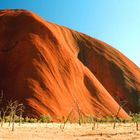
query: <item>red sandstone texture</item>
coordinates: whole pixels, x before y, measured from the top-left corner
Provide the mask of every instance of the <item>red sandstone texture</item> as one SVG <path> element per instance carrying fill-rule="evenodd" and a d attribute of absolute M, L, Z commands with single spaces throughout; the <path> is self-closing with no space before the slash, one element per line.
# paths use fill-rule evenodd
<path fill-rule="evenodd" d="M 4 93 L 4 102 L 11 99 L 16 100 L 23 103 L 26 107 L 24 114 L 30 117 L 37 117 L 42 114 L 46 115 L 49 113 L 56 121 L 63 116 L 67 116 L 72 111 L 71 117 L 76 118 L 78 115 L 78 108 L 84 114 L 88 114 L 96 116 L 107 116 L 116 114 L 120 103 L 117 99 L 121 101 L 126 101 L 126 106 L 120 110 L 119 117 L 127 118 L 128 116 L 127 112 L 131 111 L 134 112 L 139 112 L 140 84 L 140 69 L 124 55 L 109 45 L 92 37 L 46 21 L 35 14 L 31 12 L 23 10 L 2 10 L 0 13 L 0 88 Z"/>

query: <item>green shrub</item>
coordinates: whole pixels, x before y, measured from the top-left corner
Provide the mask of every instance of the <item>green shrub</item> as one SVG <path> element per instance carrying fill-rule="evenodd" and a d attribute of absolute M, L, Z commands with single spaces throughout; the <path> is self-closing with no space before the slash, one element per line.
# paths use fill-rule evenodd
<path fill-rule="evenodd" d="M 132 122 L 136 123 L 134 122 L 140 122 L 140 113 L 133 113 L 135 114 L 131 114 L 132 120 Z"/>
<path fill-rule="evenodd" d="M 29 117 L 25 117 L 24 120 L 25 122 L 29 122 L 30 118 Z"/>
<path fill-rule="evenodd" d="M 52 120 L 51 116 L 48 114 L 47 116 L 45 115 L 41 115 L 38 121 L 41 122 L 45 122 L 50 123 Z"/>
<path fill-rule="evenodd" d="M 31 123 L 36 123 L 37 121 L 37 119 L 35 118 L 30 118 L 29 121 Z"/>
<path fill-rule="evenodd" d="M 10 116 L 6 116 L 5 118 L 5 122 L 9 122 L 10 120 Z"/>
<path fill-rule="evenodd" d="M 82 118 L 83 123 L 92 123 L 94 121 L 94 117 L 91 115 L 86 115 L 86 116 Z"/>

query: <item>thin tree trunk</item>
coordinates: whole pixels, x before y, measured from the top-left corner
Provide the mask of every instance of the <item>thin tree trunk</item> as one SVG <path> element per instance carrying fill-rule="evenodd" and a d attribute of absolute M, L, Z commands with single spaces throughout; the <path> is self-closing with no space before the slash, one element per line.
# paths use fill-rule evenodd
<path fill-rule="evenodd" d="M 64 120 L 64 124 L 62 128 L 63 129 L 64 129 L 66 124 L 70 117 L 73 111 L 73 108 L 69 113 L 65 121 Z"/>
<path fill-rule="evenodd" d="M 9 126 L 10 127 L 12 120 L 12 118 L 13 116 L 11 112 L 10 115 Z"/>
<path fill-rule="evenodd" d="M 5 117 L 5 113 L 4 112 L 2 118 L 1 123 L 1 127 L 3 127 Z"/>
<path fill-rule="evenodd" d="M 96 129 L 95 128 L 96 123 L 96 119 L 94 118 L 92 119 L 93 123 L 92 130 Z"/>
<path fill-rule="evenodd" d="M 21 111 L 19 118 L 19 127 L 21 125 L 22 121 L 22 113 Z"/>
<path fill-rule="evenodd" d="M 139 129 L 138 122 L 136 122 L 136 129 L 138 132 Z"/>
<path fill-rule="evenodd" d="M 121 109 L 121 106 L 119 106 L 118 110 L 115 116 L 114 115 L 114 120 L 113 129 L 117 128 L 116 127 L 116 120 Z"/>
<path fill-rule="evenodd" d="M 116 117 L 114 117 L 113 129 L 117 128 L 116 127 Z"/>
<path fill-rule="evenodd" d="M 13 118 L 12 127 L 12 131 L 14 131 L 15 118 L 15 113 L 13 113 Z"/>

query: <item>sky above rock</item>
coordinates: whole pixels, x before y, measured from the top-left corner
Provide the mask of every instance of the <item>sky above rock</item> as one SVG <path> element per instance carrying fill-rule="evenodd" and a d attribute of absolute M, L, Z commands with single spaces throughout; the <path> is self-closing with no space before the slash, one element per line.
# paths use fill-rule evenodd
<path fill-rule="evenodd" d="M 87 34 L 91 36 L 99 39 L 111 45 L 122 52 L 139 66 L 140 66 L 140 42 L 139 44 L 140 38 L 140 0 L 25 0 L 0 0 L 0 9 L 25 9 L 30 10 L 34 12 L 42 17 L 48 21 L 56 23 Z"/>

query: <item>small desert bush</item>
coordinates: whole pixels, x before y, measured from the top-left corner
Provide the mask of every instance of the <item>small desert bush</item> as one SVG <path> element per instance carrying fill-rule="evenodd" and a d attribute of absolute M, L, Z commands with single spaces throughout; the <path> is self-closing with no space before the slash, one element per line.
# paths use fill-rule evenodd
<path fill-rule="evenodd" d="M 23 122 L 30 123 L 37 123 L 38 122 L 37 118 L 33 118 L 25 117 L 23 121 Z"/>
<path fill-rule="evenodd" d="M 50 123 L 52 120 L 52 116 L 51 118 L 50 114 L 46 115 L 42 115 L 39 117 L 38 122 L 42 122 L 45 123 L 43 122 Z"/>
<path fill-rule="evenodd" d="M 35 118 L 29 118 L 29 121 L 27 122 L 32 123 L 37 123 L 38 120 Z"/>
<path fill-rule="evenodd" d="M 81 123 L 92 123 L 94 121 L 94 117 L 91 115 L 85 115 L 87 116 L 82 116 L 81 119 Z"/>
<path fill-rule="evenodd" d="M 24 122 L 29 122 L 30 118 L 29 117 L 25 117 L 24 120 Z"/>
<path fill-rule="evenodd" d="M 132 122 L 136 122 L 140 123 L 140 113 L 133 113 L 135 114 L 131 114 L 132 120 Z"/>

